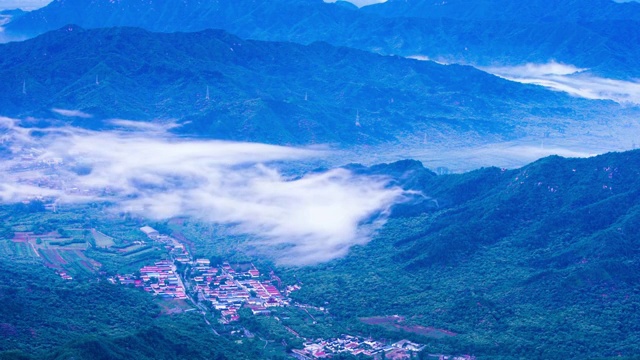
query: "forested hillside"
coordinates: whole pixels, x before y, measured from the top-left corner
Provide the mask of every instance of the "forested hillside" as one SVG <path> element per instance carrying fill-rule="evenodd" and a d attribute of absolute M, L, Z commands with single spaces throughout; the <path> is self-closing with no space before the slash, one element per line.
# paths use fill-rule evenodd
<path fill-rule="evenodd" d="M 132 26 L 163 32 L 223 29 L 244 38 L 278 41 L 292 41 L 306 44 L 319 41 L 387 54 L 420 55 L 479 65 L 498 65 L 556 61 L 590 69 L 601 75 L 618 78 L 636 78 L 640 76 L 638 49 L 633 40 L 639 37 L 640 6 L 634 3 L 620 3 L 603 0 L 577 1 L 573 0 L 513 2 L 503 0 L 434 2 L 430 1 L 392 1 L 359 9 L 345 2 L 328 4 L 320 0 L 280 0 L 256 3 L 252 0 L 226 1 L 154 1 L 67 0 L 53 2 L 47 6 L 24 15 L 6 26 L 8 36 L 37 35 L 72 23 L 89 28 Z"/>
<path fill-rule="evenodd" d="M 587 159 L 546 158 L 517 170 L 487 168 L 463 174 L 436 176 L 416 162 L 401 162 L 359 171 L 391 174 L 405 187 L 422 191 L 428 198 L 415 196 L 410 203 L 396 207 L 392 218 L 372 242 L 351 252 L 346 258 L 315 267 L 289 270 L 306 284 L 298 295 L 303 302 L 328 302 L 328 306 L 345 320 L 398 314 L 407 317 L 407 323 L 449 330 L 459 335 L 432 341 L 432 345 L 445 351 L 458 350 L 485 356 L 559 359 L 583 357 L 636 356 L 638 342 L 640 291 L 636 280 L 640 274 L 640 151 L 608 154 Z"/>
<path fill-rule="evenodd" d="M 634 111 L 611 102 L 579 99 L 531 85 L 513 83 L 465 66 L 444 66 L 434 63 L 380 55 L 318 43 L 307 46 L 285 43 L 244 40 L 224 32 L 211 30 L 195 33 L 155 33 L 133 28 L 86 30 L 73 25 L 24 42 L 0 45 L 0 104 L 3 116 L 70 119 L 81 127 L 102 128 L 101 119 L 118 118 L 148 121 L 154 120 L 175 121 L 185 125 L 176 131 L 197 136 L 287 144 L 335 143 L 343 146 L 387 142 L 421 142 L 426 134 L 430 143 L 461 141 L 467 143 L 517 138 L 534 133 L 561 134 L 589 123 L 624 118 Z"/>

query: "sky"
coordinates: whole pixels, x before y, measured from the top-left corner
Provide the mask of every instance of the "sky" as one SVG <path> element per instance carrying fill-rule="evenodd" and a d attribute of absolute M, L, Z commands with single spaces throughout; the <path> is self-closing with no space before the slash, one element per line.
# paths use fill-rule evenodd
<path fill-rule="evenodd" d="M 21 8 L 25 10 L 32 10 L 37 8 L 42 7 L 53 0 L 0 0 L 0 10 L 9 9 Z M 381 3 L 387 0 L 350 0 L 350 2 L 360 7 L 377 3 Z M 327 2 L 334 2 L 337 0 L 324 0 Z"/>
<path fill-rule="evenodd" d="M 21 8 L 25 10 L 32 10 L 44 6 L 52 0 L 0 0 L 0 10 L 8 9 Z M 372 4 L 385 2 L 387 0 L 350 0 L 350 2 L 360 7 L 370 5 Z M 613 0 L 619 2 L 630 2 L 634 1 L 638 2 L 639 0 Z M 327 2 L 334 2 L 338 0 L 324 0 Z"/>
<path fill-rule="evenodd" d="M 0 10 L 20 8 L 24 10 L 32 10 L 37 8 L 42 7 L 53 0 L 0 0 Z M 387 0 L 352 0 L 348 1 L 360 7 L 377 3 L 385 2 Z M 326 2 L 334 2 L 337 0 L 326 0 Z"/>
<path fill-rule="evenodd" d="M 0 10 L 20 8 L 26 10 L 32 10 L 37 8 L 42 7 L 52 1 L 50 0 L 0 0 Z"/>

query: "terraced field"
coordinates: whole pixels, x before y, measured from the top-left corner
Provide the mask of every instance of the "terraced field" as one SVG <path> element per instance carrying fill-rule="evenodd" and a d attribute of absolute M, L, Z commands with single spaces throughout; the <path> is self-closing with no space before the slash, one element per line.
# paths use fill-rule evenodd
<path fill-rule="evenodd" d="M 114 238 L 111 237 L 101 232 L 94 229 L 91 229 L 91 234 L 95 242 L 96 247 L 107 248 L 108 248 L 115 245 L 115 243 Z"/>
<path fill-rule="evenodd" d="M 16 242 L 9 240 L 0 240 L 0 257 L 6 258 L 10 258 L 16 260 L 37 260 L 39 256 L 36 254 L 30 244 L 25 242 Z"/>
<path fill-rule="evenodd" d="M 101 265 L 100 263 L 85 256 L 84 251 L 76 250 L 50 249 L 39 249 L 39 253 L 41 254 L 46 266 L 59 270 L 65 270 L 77 275 L 78 274 L 85 274 L 87 275 L 92 274 L 98 271 Z"/>

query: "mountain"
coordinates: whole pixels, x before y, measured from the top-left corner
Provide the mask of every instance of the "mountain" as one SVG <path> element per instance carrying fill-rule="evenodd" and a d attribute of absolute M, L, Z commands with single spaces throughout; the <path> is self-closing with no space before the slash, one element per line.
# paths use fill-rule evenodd
<path fill-rule="evenodd" d="M 393 341 L 405 338 L 427 345 L 424 354 L 470 354 L 489 359 L 559 359 L 604 358 L 633 359 L 640 349 L 640 287 L 637 281 L 640 269 L 640 150 L 581 159 L 550 156 L 519 169 L 484 168 L 461 174 L 437 175 L 413 159 L 368 167 L 354 164 L 345 167 L 358 174 L 389 177 L 391 184 L 410 190 L 407 201 L 394 207 L 387 222 L 370 241 L 351 248 L 345 257 L 306 267 L 278 267 L 259 255 L 254 241 L 227 235 L 213 224 L 179 218 L 158 226 L 188 240 L 190 251 L 200 257 L 226 259 L 231 263 L 252 260 L 259 268 L 272 269 L 282 284 L 298 284 L 302 287 L 290 295 L 305 307 L 291 306 L 273 309 L 275 316 L 251 316 L 247 309 L 238 324 L 223 325 L 197 311 L 174 311 L 181 303 L 156 299 L 139 289 L 109 283 L 102 274 L 89 274 L 66 281 L 41 264 L 41 259 L 9 239 L 15 229 L 96 226 L 137 240 L 140 224 L 147 221 L 109 211 L 106 203 L 69 207 L 56 213 L 21 204 L 0 206 L 4 240 L 0 241 L 5 257 L 0 260 L 0 359 L 89 359 L 204 358 L 225 359 L 285 359 L 287 350 L 301 346 L 301 337 L 327 339 L 343 333 Z M 89 249 L 86 255 L 102 262 L 106 273 L 115 273 L 117 254 Z M 213 334 L 212 327 L 225 334 Z"/>
<path fill-rule="evenodd" d="M 6 9 L 4 10 L 0 10 L 0 15 L 11 16 L 15 18 L 21 16 L 25 14 L 26 12 L 20 9 Z"/>
<path fill-rule="evenodd" d="M 379 325 L 362 328 L 363 332 L 404 327 L 405 331 L 422 333 L 421 341 L 441 353 L 471 353 L 483 358 L 528 358 L 563 359 L 619 357 L 633 358 L 638 351 L 640 289 L 636 280 L 640 274 L 640 151 L 612 153 L 587 159 L 545 158 L 517 170 L 486 168 L 458 175 L 437 175 L 423 168 L 419 162 L 405 161 L 370 168 L 350 166 L 362 174 L 389 174 L 399 186 L 423 192 L 408 203 L 396 207 L 391 219 L 369 244 L 353 249 L 347 257 L 317 266 L 291 270 L 287 276 L 305 284 L 295 296 L 301 301 L 328 307 L 333 314 L 354 326 L 363 319 Z M 384 316 L 395 314 L 407 319 L 402 323 Z M 451 331 L 448 336 L 438 335 L 437 329 Z"/>
<path fill-rule="evenodd" d="M 6 32 L 15 36 L 33 36 L 72 23 L 89 28 L 120 26 L 133 26 L 161 32 L 184 31 L 197 31 L 209 28 L 223 29 L 244 38 L 275 41 L 292 41 L 307 44 L 317 41 L 326 41 L 334 45 L 347 46 L 385 54 L 396 54 L 404 56 L 419 55 L 478 65 L 513 65 L 535 62 L 545 63 L 553 60 L 589 69 L 602 76 L 629 79 L 640 77 L 640 51 L 633 40 L 640 38 L 640 8 L 635 2 L 622 4 L 604 0 L 529 1 L 525 3 L 502 0 L 467 1 L 457 0 L 438 5 L 427 1 L 393 1 L 360 9 L 337 3 L 329 4 L 319 0 L 280 0 L 261 2 L 250 0 L 228 1 L 202 1 L 92 0 L 55 1 L 43 8 L 31 12 L 7 24 Z"/>
<path fill-rule="evenodd" d="M 344 145 L 404 142 L 422 142 L 426 133 L 433 143 L 461 141 L 472 143 L 498 139 L 513 139 L 531 134 L 562 133 L 573 127 L 581 128 L 593 121 L 627 116 L 630 110 L 611 102 L 577 99 L 536 86 L 513 83 L 466 66 L 443 66 L 435 63 L 381 55 L 319 43 L 306 46 L 290 43 L 244 40 L 222 31 L 209 30 L 195 33 L 154 33 L 134 28 L 120 28 L 87 30 L 71 25 L 27 41 L 0 45 L 0 106 L 4 116 L 73 119 L 77 125 L 93 128 L 101 128 L 100 119 L 123 118 L 138 120 L 173 119 L 184 125 L 178 132 L 218 138 L 286 144 L 333 143 Z M 53 108 L 75 110 L 55 114 Z"/>
<path fill-rule="evenodd" d="M 4 25 L 18 18 L 26 13 L 20 9 L 12 9 L 10 10 L 0 10 L 0 26 Z"/>
<path fill-rule="evenodd" d="M 234 359 L 243 360 L 252 358 L 231 341 L 219 336 L 215 336 L 202 320 L 202 315 L 194 313 L 171 316 L 163 314 L 158 302 L 144 292 L 110 284 L 106 281 L 66 281 L 36 262 L 27 263 L 3 258 L 0 262 L 0 298 L 4 306 L 0 314 L 0 359 L 155 359 Z M 2 208 L 2 216 L 7 215 Z"/>
<path fill-rule="evenodd" d="M 535 0 L 524 2 L 515 2 L 507 0 L 450 0 L 443 2 L 435 2 L 427 0 L 389 0 L 382 3 L 364 7 L 363 12 L 389 17 L 404 17 L 445 18 L 469 21 L 501 21 L 517 23 L 566 23 L 590 21 L 603 21 L 640 20 L 640 5 L 636 2 L 621 3 L 608 0 L 565 0 L 545 1 Z"/>

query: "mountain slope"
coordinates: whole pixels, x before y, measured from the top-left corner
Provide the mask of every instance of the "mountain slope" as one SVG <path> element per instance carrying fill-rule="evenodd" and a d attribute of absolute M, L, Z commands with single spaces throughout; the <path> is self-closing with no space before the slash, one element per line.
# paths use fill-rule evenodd
<path fill-rule="evenodd" d="M 407 204 L 397 207 L 392 218 L 376 238 L 366 246 L 355 249 L 344 259 L 311 268 L 293 269 L 288 275 L 305 283 L 298 299 L 328 306 L 331 312 L 356 323 L 359 318 L 397 314 L 406 317 L 406 323 L 449 330 L 458 335 L 436 339 L 421 339 L 443 352 L 466 352 L 488 358 L 552 358 L 562 359 L 634 356 L 638 351 L 640 289 L 636 280 L 640 273 L 640 239 L 638 235 L 640 215 L 640 150 L 582 159 L 546 158 L 517 170 L 487 168 L 464 174 L 436 176 L 416 162 L 404 162 L 357 170 L 365 173 L 388 174 L 406 188 L 420 190 L 430 198 L 417 197 Z"/>
<path fill-rule="evenodd" d="M 206 2 L 193 0 L 175 2 L 132 0 L 123 1 L 95 0 L 67 0 L 53 2 L 44 8 L 31 12 L 8 24 L 5 29 L 8 34 L 33 36 L 72 23 L 85 27 L 136 26 L 155 31 L 196 31 L 208 28 L 220 28 L 245 38 L 306 43 L 321 41 L 388 54 L 408 56 L 418 54 L 460 62 L 488 65 L 520 64 L 528 62 L 546 62 L 553 60 L 591 69 L 601 75 L 622 78 L 640 77 L 640 51 L 632 39 L 640 38 L 640 12 L 638 4 L 622 4 L 601 0 L 579 1 L 564 1 L 557 4 L 540 1 L 521 3 L 498 0 L 475 2 L 453 1 L 441 6 L 421 1 L 394 1 L 361 9 L 316 0 L 256 2 L 252 0 Z"/>
<path fill-rule="evenodd" d="M 202 315 L 194 313 L 171 316 L 163 315 L 157 301 L 144 292 L 109 283 L 105 280 L 93 281 L 64 280 L 38 262 L 29 262 L 1 259 L 0 264 L 0 299 L 3 304 L 0 316 L 0 359 L 98 359 L 246 359 L 251 357 L 231 341 L 219 336 L 215 336 L 202 320 Z M 2 207 L 4 217 L 7 209 Z"/>
<path fill-rule="evenodd" d="M 634 2 L 620 3 L 608 0 L 561 0 L 551 1 L 533 0 L 525 2 L 515 2 L 507 0 L 449 0 L 445 2 L 435 2 L 427 0 L 388 0 L 388 1 L 363 8 L 365 12 L 387 17 L 407 17 L 446 18 L 469 21 L 503 21 L 519 23 L 549 23 L 558 22 L 640 20 L 640 4 Z"/>
<path fill-rule="evenodd" d="M 87 30 L 70 25 L 28 41 L 0 45 L 0 105 L 5 116 L 51 117 L 53 108 L 82 110 L 75 123 L 89 127 L 100 127 L 102 118 L 128 118 L 136 120 L 175 119 L 186 126 L 177 131 L 226 139 L 298 144 L 334 142 L 345 145 L 406 141 L 422 141 L 426 132 L 430 142 L 449 142 L 462 139 L 472 142 L 516 138 L 530 133 L 561 132 L 572 126 L 583 126 L 585 121 L 623 116 L 628 111 L 614 103 L 577 99 L 538 87 L 512 83 L 465 66 L 443 66 L 434 63 L 380 55 L 317 43 L 307 46 L 293 44 L 243 40 L 222 31 L 164 34 L 129 28 Z M 94 115 L 96 119 L 83 119 L 89 115 Z"/>

